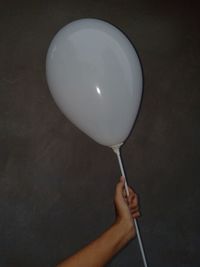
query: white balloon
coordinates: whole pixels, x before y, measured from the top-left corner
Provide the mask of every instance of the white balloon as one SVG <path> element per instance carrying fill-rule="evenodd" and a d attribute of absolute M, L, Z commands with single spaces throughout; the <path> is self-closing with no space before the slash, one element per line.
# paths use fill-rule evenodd
<path fill-rule="evenodd" d="M 108 146 L 114 146 L 123 143 L 129 134 L 136 118 L 141 99 L 143 82 L 141 66 L 135 49 L 125 35 L 118 29 L 109 23 L 95 19 L 82 19 L 73 22 L 62 28 L 55 36 L 52 41 L 48 50 L 46 62 L 46 68 L 47 80 L 51 93 L 57 104 L 66 117 L 85 133 L 99 143 Z"/>

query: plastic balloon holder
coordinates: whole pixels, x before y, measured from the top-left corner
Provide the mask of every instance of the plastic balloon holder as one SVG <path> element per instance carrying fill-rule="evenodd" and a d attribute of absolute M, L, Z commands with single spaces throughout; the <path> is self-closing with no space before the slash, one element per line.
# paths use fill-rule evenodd
<path fill-rule="evenodd" d="M 46 73 L 48 85 L 51 93 L 57 105 L 66 117 L 71 121 L 82 131 L 98 143 L 112 148 L 117 156 L 121 172 L 125 179 L 125 188 L 127 196 L 129 195 L 128 187 L 120 153 L 120 148 L 128 136 L 133 126 L 138 113 L 142 95 L 143 83 L 142 68 L 137 54 L 133 46 L 126 36 L 117 28 L 109 23 L 96 19 L 81 19 L 70 23 L 61 29 L 55 36 L 51 42 L 48 51 L 46 61 Z M 133 219 L 143 261 L 145 267 L 147 267 L 147 263 L 136 218 Z"/>

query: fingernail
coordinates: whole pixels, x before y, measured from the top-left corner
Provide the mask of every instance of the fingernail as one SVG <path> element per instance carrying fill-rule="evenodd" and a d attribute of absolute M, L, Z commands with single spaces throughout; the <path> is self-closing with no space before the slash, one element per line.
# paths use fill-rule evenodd
<path fill-rule="evenodd" d="M 120 179 L 123 183 L 125 181 L 125 177 L 123 176 L 121 176 Z"/>

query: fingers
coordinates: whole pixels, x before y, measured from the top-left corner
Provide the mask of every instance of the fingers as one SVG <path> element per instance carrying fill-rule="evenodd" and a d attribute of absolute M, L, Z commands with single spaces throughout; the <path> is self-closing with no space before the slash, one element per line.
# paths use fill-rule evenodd
<path fill-rule="evenodd" d="M 137 212 L 132 214 L 131 212 L 131 215 L 133 219 L 135 219 L 139 217 L 140 217 L 140 212 Z"/>
<path fill-rule="evenodd" d="M 131 187 L 128 187 L 129 192 L 129 196 L 128 198 L 126 197 L 129 208 L 132 218 L 136 218 L 140 216 L 139 208 L 138 197 L 137 195 Z"/>
<path fill-rule="evenodd" d="M 129 196 L 127 197 L 126 191 L 125 188 L 125 179 L 126 178 L 122 177 L 120 178 L 120 182 L 118 182 L 116 186 L 115 197 L 115 204 L 117 212 L 118 215 L 122 217 L 124 216 L 127 217 L 131 215 L 131 216 L 133 219 L 139 217 L 140 215 L 139 210 L 138 199 L 137 195 L 131 187 L 128 187 Z"/>

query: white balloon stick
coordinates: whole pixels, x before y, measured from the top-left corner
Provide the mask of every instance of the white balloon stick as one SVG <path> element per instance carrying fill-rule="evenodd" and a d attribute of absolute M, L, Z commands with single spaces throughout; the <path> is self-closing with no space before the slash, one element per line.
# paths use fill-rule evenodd
<path fill-rule="evenodd" d="M 125 189 L 127 197 L 129 196 L 128 186 L 126 177 L 122 162 L 121 158 L 120 149 L 121 144 L 119 145 L 113 146 L 112 148 L 115 153 L 116 153 L 118 160 L 122 176 L 125 178 Z M 137 220 L 135 218 L 133 221 L 135 226 L 137 238 L 138 238 L 138 241 L 141 253 L 144 265 L 144 267 L 148 267 L 146 258 L 143 246 L 142 241 L 140 234 L 140 233 Z"/>

